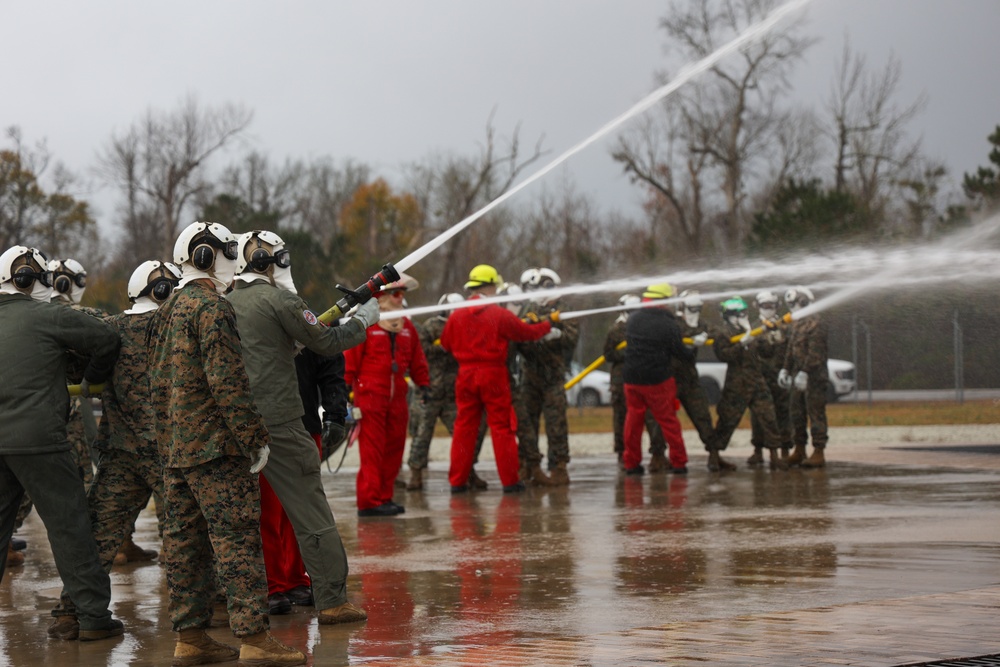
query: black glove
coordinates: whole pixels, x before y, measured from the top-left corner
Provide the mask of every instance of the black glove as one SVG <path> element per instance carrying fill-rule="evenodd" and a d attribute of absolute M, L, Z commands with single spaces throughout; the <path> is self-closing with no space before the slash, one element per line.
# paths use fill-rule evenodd
<path fill-rule="evenodd" d="M 430 399 L 430 389 L 427 385 L 419 388 L 420 396 L 420 404 L 425 405 Z"/>
<path fill-rule="evenodd" d="M 321 435 L 322 459 L 325 460 L 339 449 L 343 445 L 347 431 L 345 426 L 332 421 L 324 421 Z"/>

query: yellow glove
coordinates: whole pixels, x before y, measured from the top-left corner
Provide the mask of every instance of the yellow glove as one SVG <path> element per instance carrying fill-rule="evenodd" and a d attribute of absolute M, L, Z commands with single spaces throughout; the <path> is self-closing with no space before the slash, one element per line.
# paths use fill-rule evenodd
<path fill-rule="evenodd" d="M 533 312 L 528 312 L 525 316 L 524 321 L 531 323 L 537 323 L 540 321 L 537 315 Z"/>
<path fill-rule="evenodd" d="M 554 323 L 558 323 L 560 320 L 560 311 L 556 310 L 552 311 L 549 315 L 549 319 Z"/>

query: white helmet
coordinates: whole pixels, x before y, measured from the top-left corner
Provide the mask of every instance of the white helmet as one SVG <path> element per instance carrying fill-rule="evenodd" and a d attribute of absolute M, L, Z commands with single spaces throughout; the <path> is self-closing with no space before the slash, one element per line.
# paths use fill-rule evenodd
<path fill-rule="evenodd" d="M 679 295 L 678 310 L 678 314 L 681 315 L 687 325 L 692 328 L 697 327 L 700 320 L 700 316 L 704 303 L 698 290 L 684 290 Z"/>
<path fill-rule="evenodd" d="M 178 264 L 188 264 L 200 271 L 208 271 L 212 269 L 215 263 L 217 254 L 220 250 L 225 258 L 234 261 L 238 259 L 238 244 L 234 236 L 229 229 L 219 223 L 207 222 L 193 222 L 180 233 L 174 247 L 174 261 Z"/>
<path fill-rule="evenodd" d="M 797 286 L 788 289 L 785 293 L 784 298 L 786 305 L 791 311 L 795 311 L 810 304 L 814 299 L 813 293 L 807 287 L 801 286 Z"/>
<path fill-rule="evenodd" d="M 520 295 L 524 293 L 522 287 L 513 283 L 505 282 L 497 289 L 497 295 Z M 517 316 L 520 312 L 523 304 L 518 300 L 506 302 L 502 305 Z M 528 271 L 535 271 L 533 269 Z"/>
<path fill-rule="evenodd" d="M 779 298 L 774 292 L 767 290 L 759 292 L 755 297 L 754 302 L 757 308 L 765 307 L 764 304 L 772 304 L 773 308 L 776 309 L 778 304 Z"/>
<path fill-rule="evenodd" d="M 36 297 L 36 292 L 51 292 L 53 276 L 48 267 L 48 260 L 42 252 L 34 248 L 18 245 L 0 253 L 0 289 L 6 293 L 30 294 L 32 298 Z"/>
<path fill-rule="evenodd" d="M 464 301 L 464 297 L 460 294 L 456 293 L 445 293 L 438 299 L 438 305 L 455 304 Z M 451 309 L 445 309 L 440 312 L 440 315 L 445 318 L 449 316 Z"/>
<path fill-rule="evenodd" d="M 631 306 L 642 303 L 642 299 L 638 296 L 633 294 L 623 294 L 618 300 L 620 305 L 625 306 Z M 625 309 L 616 319 L 617 322 L 624 322 L 628 319 L 630 309 Z"/>
<path fill-rule="evenodd" d="M 288 268 L 291 264 L 290 252 L 285 248 L 283 240 L 274 232 L 261 230 L 255 230 L 240 235 L 237 242 L 236 273 L 240 274 L 253 272 L 262 275 L 267 274 L 268 270 L 272 265 L 282 268 Z"/>
<path fill-rule="evenodd" d="M 68 303 L 79 304 L 86 288 L 86 280 L 87 274 L 85 268 L 76 259 L 65 259 L 63 260 L 50 260 L 48 267 L 53 274 L 53 285 L 55 298 Z"/>
<path fill-rule="evenodd" d="M 521 275 L 521 285 L 527 289 L 547 289 L 557 286 L 562 283 L 559 276 L 554 270 L 547 268 L 538 268 L 536 269 L 530 269 Z M 527 278 L 527 282 L 525 279 L 528 273 Z"/>
<path fill-rule="evenodd" d="M 139 265 L 133 272 L 128 282 L 127 291 L 129 300 L 134 306 L 124 312 L 128 314 L 137 314 L 154 310 L 168 298 L 181 279 L 180 271 L 174 264 L 152 260 L 148 260 Z"/>
<path fill-rule="evenodd" d="M 210 222 L 194 222 L 181 232 L 174 246 L 174 261 L 181 266 L 183 277 L 180 283 L 182 287 L 192 281 L 206 279 L 211 281 L 218 293 L 223 295 L 231 287 L 235 274 L 235 263 L 238 256 L 238 243 L 233 234 L 223 225 Z"/>

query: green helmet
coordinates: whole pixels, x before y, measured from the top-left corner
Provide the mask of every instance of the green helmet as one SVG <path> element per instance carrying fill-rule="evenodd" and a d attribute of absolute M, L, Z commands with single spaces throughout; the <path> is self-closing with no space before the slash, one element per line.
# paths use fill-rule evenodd
<path fill-rule="evenodd" d="M 723 317 L 736 316 L 747 311 L 748 307 L 744 299 L 740 296 L 734 296 L 723 301 L 720 305 L 720 307 Z"/>

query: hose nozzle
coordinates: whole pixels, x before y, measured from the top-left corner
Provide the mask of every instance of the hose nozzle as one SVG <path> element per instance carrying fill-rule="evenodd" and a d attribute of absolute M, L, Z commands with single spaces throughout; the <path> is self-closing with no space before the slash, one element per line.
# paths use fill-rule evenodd
<path fill-rule="evenodd" d="M 383 286 L 400 279 L 399 274 L 391 262 L 383 266 L 381 270 L 360 286 L 352 290 L 339 284 L 335 287 L 345 294 L 332 308 L 320 315 L 318 319 L 326 324 L 341 317 L 355 306 L 366 302 Z"/>

